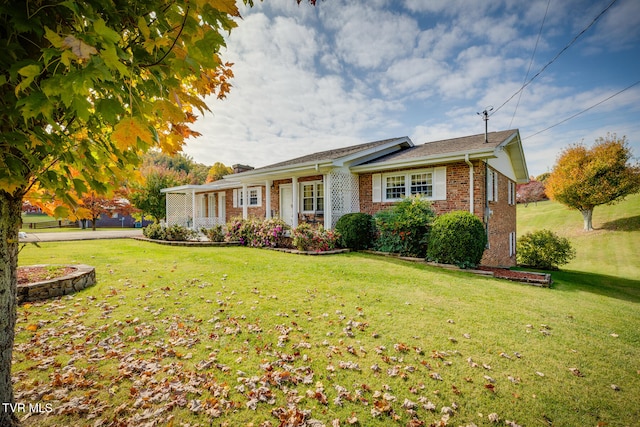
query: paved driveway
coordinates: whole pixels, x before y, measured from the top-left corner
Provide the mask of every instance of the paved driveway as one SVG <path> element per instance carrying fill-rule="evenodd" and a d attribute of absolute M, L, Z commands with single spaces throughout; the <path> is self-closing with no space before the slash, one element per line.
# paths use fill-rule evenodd
<path fill-rule="evenodd" d="M 28 243 L 33 242 L 69 241 L 78 240 L 114 239 L 135 237 L 136 236 L 142 236 L 142 229 L 136 229 L 124 228 L 120 230 L 101 230 L 99 229 L 95 231 L 89 230 L 79 230 L 64 232 L 27 232 L 27 237 L 20 238 L 20 242 Z"/>

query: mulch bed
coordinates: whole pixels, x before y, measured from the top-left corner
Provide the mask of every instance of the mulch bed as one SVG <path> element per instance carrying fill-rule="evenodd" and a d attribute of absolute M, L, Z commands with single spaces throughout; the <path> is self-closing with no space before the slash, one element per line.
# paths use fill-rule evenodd
<path fill-rule="evenodd" d="M 531 283 L 544 283 L 547 287 L 550 283 L 550 276 L 546 274 L 523 271 L 512 270 L 504 268 L 488 267 L 484 266 L 480 266 L 476 269 L 483 271 L 489 271 L 493 273 L 494 277 L 516 281 Z"/>
<path fill-rule="evenodd" d="M 27 266 L 25 267 L 18 267 L 17 273 L 19 285 L 34 283 L 47 280 L 51 280 L 60 277 L 66 276 L 77 269 L 73 267 L 53 267 L 55 268 L 47 267 L 33 267 Z"/>

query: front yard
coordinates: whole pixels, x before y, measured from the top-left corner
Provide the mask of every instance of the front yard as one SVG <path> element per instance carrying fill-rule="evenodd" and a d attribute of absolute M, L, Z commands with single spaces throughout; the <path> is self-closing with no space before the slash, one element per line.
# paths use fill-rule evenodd
<path fill-rule="evenodd" d="M 544 289 L 360 253 L 308 257 L 251 248 L 185 248 L 124 240 L 84 242 L 42 243 L 40 248 L 28 246 L 20 253 L 21 264 L 54 263 L 85 263 L 95 266 L 99 284 L 69 298 L 20 306 L 13 369 L 16 402 L 26 404 L 25 425 L 106 425 L 352 426 L 490 425 L 496 418 L 498 425 L 634 425 L 640 417 L 637 399 L 640 394 L 640 337 L 639 282 L 632 277 L 608 279 L 603 276 L 566 272 L 554 274 L 554 289 Z M 580 282 L 598 281 L 597 290 Z"/>

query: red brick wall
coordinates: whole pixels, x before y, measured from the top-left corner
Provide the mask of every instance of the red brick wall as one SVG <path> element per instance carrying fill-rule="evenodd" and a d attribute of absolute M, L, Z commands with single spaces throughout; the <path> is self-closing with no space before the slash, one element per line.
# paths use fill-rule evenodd
<path fill-rule="evenodd" d="M 481 262 L 483 265 L 500 266 L 515 266 L 515 256 L 509 256 L 509 233 L 516 230 L 516 205 L 508 205 L 508 179 L 503 175 L 499 174 L 498 183 L 498 202 L 489 202 L 489 207 L 494 213 L 489 219 L 489 247 L 486 251 Z M 446 200 L 433 201 L 434 210 L 438 215 L 455 210 L 469 210 L 469 167 L 464 161 L 446 165 L 446 185 L 447 191 Z M 484 162 L 476 160 L 472 162 L 474 169 L 474 214 L 484 222 L 486 191 L 486 175 Z M 389 202 L 372 202 L 372 173 L 366 173 L 359 176 L 360 210 L 372 215 L 381 210 L 394 204 Z M 387 171 L 391 172 L 412 169 L 398 169 Z"/>
<path fill-rule="evenodd" d="M 226 189 L 225 192 L 225 198 L 226 220 L 228 221 L 233 218 L 242 218 L 243 212 L 243 207 L 233 207 L 233 189 Z M 260 186 L 262 187 L 262 199 L 261 206 L 254 207 L 248 206 L 248 217 L 265 218 L 266 206 L 266 190 L 264 186 Z M 253 187 L 258 187 L 256 186 L 250 186 Z"/>
<path fill-rule="evenodd" d="M 516 231 L 516 205 L 509 205 L 508 200 L 508 187 L 509 179 L 498 172 L 498 194 L 497 201 L 488 201 L 488 207 L 492 212 L 488 221 L 488 233 L 489 247 L 485 252 L 481 262 L 484 265 L 510 267 L 516 265 L 515 249 L 513 255 L 510 255 L 510 249 L 509 234 Z M 484 168 L 482 168 L 484 185 L 484 181 Z M 483 189 L 483 201 L 484 199 L 485 190 Z"/>

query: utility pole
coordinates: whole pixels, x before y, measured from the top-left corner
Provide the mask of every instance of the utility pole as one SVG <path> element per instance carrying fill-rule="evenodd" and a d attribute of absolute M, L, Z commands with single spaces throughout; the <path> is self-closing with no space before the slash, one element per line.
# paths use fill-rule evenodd
<path fill-rule="evenodd" d="M 493 107 L 488 107 L 480 113 L 476 114 L 481 115 L 485 123 L 485 143 L 488 143 L 488 126 L 489 114 L 492 110 L 493 112 Z"/>

